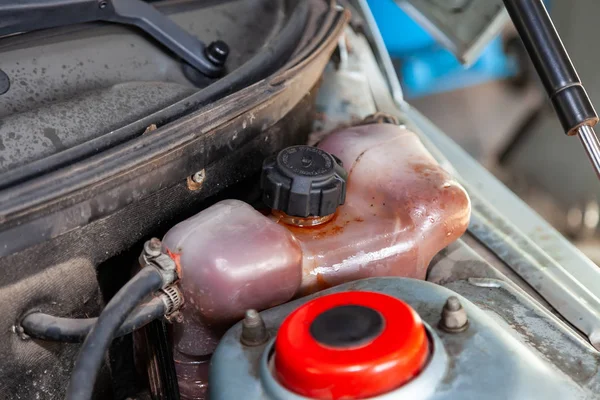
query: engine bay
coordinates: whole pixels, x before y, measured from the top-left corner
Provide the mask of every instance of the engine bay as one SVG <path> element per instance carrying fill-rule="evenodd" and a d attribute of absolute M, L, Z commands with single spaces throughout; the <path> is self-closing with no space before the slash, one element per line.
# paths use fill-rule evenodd
<path fill-rule="evenodd" d="M 600 397 L 599 300 L 568 271 L 533 245 L 479 193 L 483 189 L 459 173 L 451 156 L 424 132 L 420 117 L 404 103 L 365 2 L 303 2 L 243 0 L 220 4 L 167 1 L 156 6 L 199 35 L 203 32 L 192 21 L 204 13 L 253 25 L 214 35 L 232 48 L 227 73 L 219 79 L 203 77 L 150 39 L 114 25 L 78 26 L 0 38 L 0 50 L 11 63 L 0 61 L 14 88 L 38 61 L 21 67 L 17 57 L 29 58 L 43 46 L 53 69 L 57 67 L 55 46 L 86 56 L 80 71 L 68 71 L 60 91 L 49 86 L 27 98 L 23 92 L 9 90 L 0 119 L 0 159 L 0 269 L 0 295 L 4 335 L 0 349 L 0 388 L 6 399 L 274 399 L 591 399 Z M 86 69 L 115 50 L 97 39 L 103 35 L 120 37 L 120 54 L 131 53 L 120 65 Z M 245 15 L 260 6 L 269 23 L 255 24 Z M 139 63 L 138 58 L 160 53 L 159 62 Z M 122 76 L 136 69 L 147 78 Z M 243 36 L 260 25 L 258 32 L 245 42 Z M 36 142 L 43 135 L 52 146 Z M 80 43 L 67 49 L 65 40 Z M 89 112 L 90 103 L 103 105 Z"/>

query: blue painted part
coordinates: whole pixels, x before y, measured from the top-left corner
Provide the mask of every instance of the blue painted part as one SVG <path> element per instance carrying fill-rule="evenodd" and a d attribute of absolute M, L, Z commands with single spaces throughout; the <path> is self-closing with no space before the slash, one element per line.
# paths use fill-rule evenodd
<path fill-rule="evenodd" d="M 401 58 L 398 72 L 403 84 L 405 95 L 413 98 L 433 93 L 453 90 L 478 84 L 493 80 L 509 78 L 517 73 L 518 67 L 516 60 L 504 54 L 502 38 L 497 38 L 485 49 L 478 60 L 469 69 L 462 66 L 450 52 L 439 47 L 426 49 L 414 52 L 410 55 Z"/>
<path fill-rule="evenodd" d="M 419 51 L 433 46 L 439 48 L 432 36 L 427 32 L 395 4 L 393 0 L 367 0 L 388 50 L 392 58 L 401 58 L 404 56 L 410 55 L 415 51 Z"/>
<path fill-rule="evenodd" d="M 367 0 L 380 30 L 389 53 L 399 67 L 398 71 L 406 98 L 423 96 L 429 94 L 457 89 L 495 80 L 508 78 L 514 76 L 518 71 L 517 60 L 505 54 L 501 37 L 492 41 L 473 65 L 467 69 L 457 61 L 453 54 L 436 43 L 435 39 L 391 0 Z"/>

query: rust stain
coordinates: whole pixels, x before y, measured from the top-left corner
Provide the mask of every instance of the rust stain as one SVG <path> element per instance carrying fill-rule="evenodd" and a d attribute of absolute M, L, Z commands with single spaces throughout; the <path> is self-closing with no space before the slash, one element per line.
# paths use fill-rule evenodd
<path fill-rule="evenodd" d="M 316 226 L 298 227 L 287 225 L 283 225 L 294 234 L 294 236 L 301 237 L 309 237 L 314 240 L 318 240 L 339 235 L 341 235 L 349 224 L 354 223 L 359 223 L 364 222 L 364 218 L 361 216 L 348 216 L 350 219 L 339 218 L 339 214 L 337 212 L 332 220 L 325 224 Z"/>
<path fill-rule="evenodd" d="M 316 277 L 316 291 L 321 291 L 332 287 L 325 279 L 322 274 L 317 274 Z"/>
<path fill-rule="evenodd" d="M 344 230 L 344 226 L 337 225 L 330 222 L 324 226 L 310 227 L 298 227 L 286 226 L 286 228 L 292 232 L 295 236 L 300 238 L 308 236 L 312 239 L 317 240 L 341 234 Z"/>
<path fill-rule="evenodd" d="M 412 163 L 411 162 L 410 167 L 415 173 L 420 175 L 424 177 L 430 177 L 430 176 L 435 174 L 439 174 L 435 167 L 430 164 L 422 163 Z"/>
<path fill-rule="evenodd" d="M 169 257 L 174 260 L 176 267 L 176 272 L 179 280 L 183 278 L 183 271 L 181 267 L 180 262 L 181 254 L 179 253 L 172 252 L 171 250 L 167 248 L 166 252 Z"/>
<path fill-rule="evenodd" d="M 318 232 L 317 232 L 312 236 L 316 239 L 323 239 L 323 238 L 337 235 L 343 232 L 344 228 L 344 227 L 338 225 L 334 225 L 336 226 L 328 227 L 330 229 L 323 229 Z"/>
<path fill-rule="evenodd" d="M 331 288 L 336 285 L 328 283 L 323 274 L 317 272 L 315 282 L 308 285 L 298 290 L 294 296 L 295 299 L 303 297 L 317 292 Z M 316 264 L 311 267 L 306 269 L 305 273 L 314 271 Z"/>

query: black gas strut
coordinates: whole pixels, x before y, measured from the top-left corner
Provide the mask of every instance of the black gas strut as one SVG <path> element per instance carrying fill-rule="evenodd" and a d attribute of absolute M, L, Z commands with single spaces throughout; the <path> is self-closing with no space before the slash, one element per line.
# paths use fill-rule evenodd
<path fill-rule="evenodd" d="M 567 135 L 578 135 L 597 174 L 600 178 L 600 145 L 593 129 L 599 119 L 597 114 L 564 47 L 542 0 L 504 0 L 505 5 L 549 96 L 564 130 Z"/>

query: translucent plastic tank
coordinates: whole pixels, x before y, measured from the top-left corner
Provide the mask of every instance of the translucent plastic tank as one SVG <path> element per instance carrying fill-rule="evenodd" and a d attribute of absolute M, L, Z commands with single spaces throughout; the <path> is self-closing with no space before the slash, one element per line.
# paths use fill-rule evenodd
<path fill-rule="evenodd" d="M 346 203 L 341 206 L 331 222 L 312 228 L 289 227 L 301 244 L 303 256 L 303 277 L 301 287 L 304 294 L 353 280 L 376 276 L 399 276 L 424 279 L 427 266 L 435 254 L 462 235 L 466 229 L 470 214 L 470 203 L 466 193 L 437 163 L 427 151 L 414 133 L 394 125 L 379 124 L 356 127 L 337 132 L 327 137 L 319 147 L 340 158 L 348 171 Z"/>
<path fill-rule="evenodd" d="M 331 134 L 319 144 L 320 148 L 338 157 L 348 173 L 345 203 L 325 222 L 317 226 L 301 227 L 288 224 L 294 218 L 284 218 L 279 212 L 267 217 L 243 202 L 232 200 L 220 202 L 172 228 L 164 238 L 163 244 L 178 262 L 182 272 L 181 286 L 186 300 L 185 321 L 174 328 L 175 355 L 183 398 L 203 398 L 206 366 L 201 363 L 213 350 L 224 327 L 243 316 L 244 309 L 266 309 L 299 296 L 353 280 L 377 276 L 398 276 L 424 279 L 428 265 L 434 255 L 465 232 L 470 217 L 470 201 L 464 189 L 441 168 L 423 146 L 415 134 L 399 126 L 388 124 L 374 124 L 344 129 Z"/>

